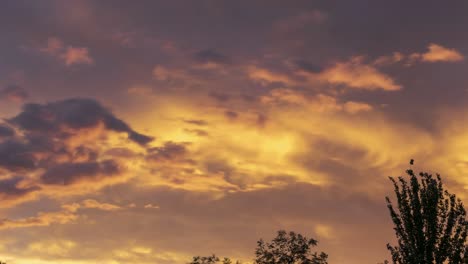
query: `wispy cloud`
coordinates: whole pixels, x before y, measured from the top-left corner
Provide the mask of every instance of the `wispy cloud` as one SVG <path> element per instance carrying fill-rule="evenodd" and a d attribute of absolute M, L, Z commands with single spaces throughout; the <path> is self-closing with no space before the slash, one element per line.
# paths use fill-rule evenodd
<path fill-rule="evenodd" d="M 331 84 L 344 85 L 352 89 L 373 90 L 377 90 L 396 91 L 402 89 L 402 86 L 399 84 L 389 76 L 383 73 L 373 66 L 369 64 L 365 64 L 362 57 L 355 57 L 350 60 L 345 62 L 339 62 L 328 68 L 327 68 L 322 72 L 317 75 L 319 79 Z"/>
<path fill-rule="evenodd" d="M 94 60 L 91 56 L 87 47 L 79 47 L 67 45 L 59 38 L 55 37 L 49 37 L 46 45 L 38 48 L 39 51 L 50 56 L 54 57 L 63 62 L 67 66 L 77 65 L 82 64 L 89 65 L 94 64 Z"/>

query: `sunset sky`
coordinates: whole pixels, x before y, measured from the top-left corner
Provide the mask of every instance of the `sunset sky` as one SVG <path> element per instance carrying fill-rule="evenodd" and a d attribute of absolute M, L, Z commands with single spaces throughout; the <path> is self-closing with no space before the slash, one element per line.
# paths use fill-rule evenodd
<path fill-rule="evenodd" d="M 402 175 L 411 158 L 415 158 L 415 169 L 441 173 L 449 190 L 468 202 L 468 36 L 468 1 L 405 1 L 401 0 L 307 1 L 246 0 L 154 1 L 6 0 L 0 4 L 0 259 L 10 264 L 184 264 L 195 255 L 216 254 L 246 261 L 252 260 L 257 239 L 270 240 L 279 229 L 296 231 L 320 241 L 315 249 L 329 253 L 329 263 L 342 264 L 378 263 L 390 257 L 385 245 L 395 239 L 384 198 L 393 191 L 387 176 Z"/>

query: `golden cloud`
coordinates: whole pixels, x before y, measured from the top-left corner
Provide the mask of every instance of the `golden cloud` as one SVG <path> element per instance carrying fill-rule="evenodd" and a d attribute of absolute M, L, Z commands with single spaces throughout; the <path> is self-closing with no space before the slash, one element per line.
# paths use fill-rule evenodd
<path fill-rule="evenodd" d="M 464 60 L 464 56 L 461 53 L 454 49 L 450 49 L 437 44 L 431 43 L 428 47 L 429 50 L 425 53 L 421 54 L 420 55 L 421 60 L 425 62 L 456 62 Z"/>
<path fill-rule="evenodd" d="M 331 84 L 346 85 L 346 86 L 354 89 L 371 90 L 379 90 L 394 91 L 399 90 L 403 87 L 398 84 L 389 76 L 381 72 L 372 65 L 364 64 L 362 57 L 355 57 L 346 62 L 339 62 L 320 73 L 317 77 L 321 80 Z"/>
<path fill-rule="evenodd" d="M 17 219 L 13 220 L 7 219 L 0 220 L 0 229 L 22 228 L 27 227 L 48 226 L 54 224 L 64 224 L 69 223 L 76 220 L 79 217 L 76 213 L 76 207 L 70 206 L 64 206 L 61 211 L 53 212 L 40 212 L 35 216 L 21 219 Z"/>

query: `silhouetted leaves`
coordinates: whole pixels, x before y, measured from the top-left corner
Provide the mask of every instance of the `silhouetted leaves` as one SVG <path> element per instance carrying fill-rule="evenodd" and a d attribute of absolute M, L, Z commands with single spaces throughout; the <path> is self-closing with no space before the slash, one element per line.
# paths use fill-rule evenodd
<path fill-rule="evenodd" d="M 288 232 L 282 230 L 278 232 L 277 237 L 273 239 L 270 243 L 266 243 L 262 240 L 257 241 L 256 256 L 255 263 L 258 264 L 326 264 L 327 262 L 328 255 L 323 252 L 319 254 L 315 252 L 311 253 L 311 247 L 316 246 L 317 245 L 317 241 L 313 239 L 309 239 L 301 235 L 294 232 Z"/>
<path fill-rule="evenodd" d="M 386 199 L 398 241 L 398 246 L 387 245 L 394 264 L 440 264 L 444 263 L 455 264 L 468 263 L 468 251 L 465 245 L 468 229 L 468 223 L 465 218 L 466 213 L 461 201 L 444 189 L 439 173 L 435 178 L 430 174 L 422 172 L 417 177 L 411 168 L 406 171 L 409 176 L 409 182 L 401 176 L 396 179 L 389 177 L 393 184 L 398 206 L 396 211 L 388 196 Z M 414 164 L 412 159 L 410 165 Z"/>
<path fill-rule="evenodd" d="M 226 264 L 235 264 L 230 259 L 225 257 L 222 261 L 215 255 L 214 254 L 211 256 L 203 257 L 199 256 L 193 257 L 193 260 L 189 263 L 187 264 L 219 264 L 217 263 Z M 240 264 L 240 262 L 236 262 L 236 264 Z"/>

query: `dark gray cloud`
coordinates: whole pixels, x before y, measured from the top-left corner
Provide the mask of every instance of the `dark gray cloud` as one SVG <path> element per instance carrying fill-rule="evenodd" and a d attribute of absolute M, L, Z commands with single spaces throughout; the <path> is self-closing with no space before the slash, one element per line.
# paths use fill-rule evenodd
<path fill-rule="evenodd" d="M 219 102 L 224 103 L 230 100 L 231 98 L 232 97 L 228 94 L 220 92 L 212 92 L 208 94 L 213 98 L 215 99 Z"/>
<path fill-rule="evenodd" d="M 183 121 L 186 123 L 191 124 L 199 126 L 205 126 L 209 123 L 204 120 L 194 119 L 187 119 Z"/>
<path fill-rule="evenodd" d="M 295 66 L 302 70 L 313 73 L 318 73 L 323 70 L 322 67 L 305 60 L 300 59 L 294 61 Z"/>
<path fill-rule="evenodd" d="M 127 133 L 130 140 L 143 145 L 153 141 L 151 137 L 139 133 L 135 131 L 123 121 L 114 116 L 111 112 L 104 107 L 97 101 L 93 99 L 74 98 L 45 104 L 40 104 L 32 103 L 24 105 L 21 113 L 9 120 L 12 124 L 16 125 L 21 129 L 27 132 L 36 133 L 43 133 L 57 136 L 60 138 L 66 138 L 70 136 L 69 131 L 63 131 L 62 125 L 78 132 L 81 129 L 96 127 L 101 123 L 108 129 L 112 131 Z"/>
<path fill-rule="evenodd" d="M 209 136 L 209 133 L 207 131 L 200 129 L 184 129 L 184 131 L 194 134 L 198 136 L 204 136 L 202 137 Z"/>
<path fill-rule="evenodd" d="M 195 60 L 200 63 L 206 63 L 225 64 L 229 64 L 231 63 L 231 59 L 227 56 L 214 49 L 204 49 L 206 50 L 201 50 L 195 53 L 194 56 Z"/>
<path fill-rule="evenodd" d="M 116 161 L 110 160 L 99 162 L 91 162 L 69 163 L 62 163 L 48 169 L 40 178 L 42 183 L 50 185 L 70 185 L 84 180 L 89 182 L 98 181 L 108 177 L 113 177 L 119 175 L 122 171 L 122 169 Z"/>
<path fill-rule="evenodd" d="M 20 187 L 19 184 L 26 178 L 18 176 L 2 180 L 0 180 L 0 197 L 3 199 L 14 199 L 22 197 L 30 193 L 41 189 L 40 188 L 39 186 Z"/>
<path fill-rule="evenodd" d="M 177 143 L 169 141 L 170 142 L 165 142 L 163 146 L 151 148 L 148 151 L 147 159 L 158 162 L 165 161 L 171 161 L 180 160 L 184 158 L 188 154 L 188 150 L 186 146 L 186 143 Z"/>
<path fill-rule="evenodd" d="M 239 114 L 238 113 L 234 111 L 226 110 L 224 113 L 225 116 L 230 120 L 235 120 L 238 116 Z"/>
<path fill-rule="evenodd" d="M 4 168 L 11 171 L 17 171 L 30 170 L 35 169 L 37 165 L 37 161 L 34 155 L 34 152 L 29 143 L 22 142 L 17 140 L 10 139 L 0 142 L 0 167 Z"/>
<path fill-rule="evenodd" d="M 5 137 L 10 137 L 14 135 L 15 135 L 15 131 L 11 128 L 7 126 L 3 125 L 0 124 L 0 138 Z"/>
<path fill-rule="evenodd" d="M 22 102 L 26 100 L 29 96 L 29 95 L 25 89 L 19 86 L 15 85 L 10 85 L 2 89 L 0 89 L 0 99 L 6 99 L 12 101 L 18 102 Z"/>

